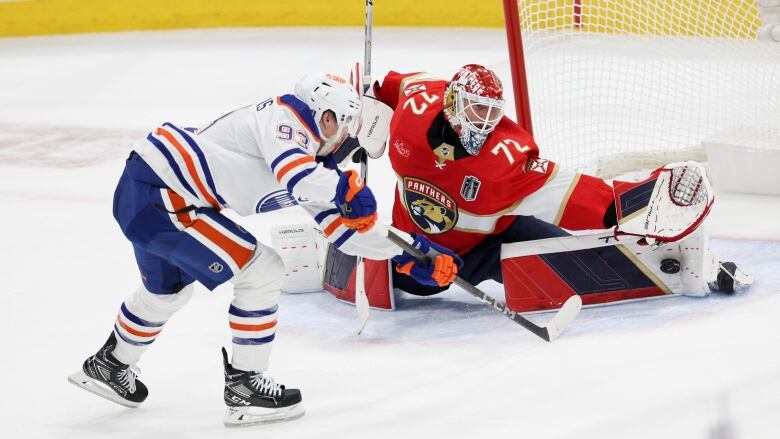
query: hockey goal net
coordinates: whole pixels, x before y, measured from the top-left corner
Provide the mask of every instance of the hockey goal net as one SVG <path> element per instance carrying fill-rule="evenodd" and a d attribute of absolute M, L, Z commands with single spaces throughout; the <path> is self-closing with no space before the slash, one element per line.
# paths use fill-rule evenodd
<path fill-rule="evenodd" d="M 735 138 L 749 146 L 759 148 L 780 148 L 780 14 L 780 0 L 504 0 L 518 121 L 532 131 L 545 156 L 581 171 L 606 177 L 684 159 L 707 160 L 701 142 L 720 137 Z"/>

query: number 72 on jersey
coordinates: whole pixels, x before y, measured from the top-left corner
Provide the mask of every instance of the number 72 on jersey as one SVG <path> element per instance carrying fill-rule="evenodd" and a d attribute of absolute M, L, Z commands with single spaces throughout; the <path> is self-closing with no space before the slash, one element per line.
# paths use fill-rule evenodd
<path fill-rule="evenodd" d="M 491 153 L 495 155 L 504 154 L 510 164 L 514 164 L 515 160 L 514 154 L 520 153 L 521 157 L 525 157 L 527 152 L 531 150 L 532 148 L 526 145 L 520 145 L 517 141 L 510 139 L 505 139 L 496 145 L 491 149 Z"/>

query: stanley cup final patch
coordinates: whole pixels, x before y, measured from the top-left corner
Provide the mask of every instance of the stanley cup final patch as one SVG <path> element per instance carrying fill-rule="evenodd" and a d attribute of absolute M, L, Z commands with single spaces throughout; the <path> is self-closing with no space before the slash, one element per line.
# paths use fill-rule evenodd
<path fill-rule="evenodd" d="M 460 192 L 461 196 L 467 201 L 473 201 L 476 199 L 480 186 L 481 182 L 477 177 L 473 176 L 466 176 L 463 181 L 463 183 Z"/>
<path fill-rule="evenodd" d="M 457 221 L 457 206 L 454 199 L 438 187 L 424 180 L 410 177 L 403 177 L 403 198 L 404 206 L 413 222 L 426 233 L 433 234 L 443 233 L 453 228 Z"/>

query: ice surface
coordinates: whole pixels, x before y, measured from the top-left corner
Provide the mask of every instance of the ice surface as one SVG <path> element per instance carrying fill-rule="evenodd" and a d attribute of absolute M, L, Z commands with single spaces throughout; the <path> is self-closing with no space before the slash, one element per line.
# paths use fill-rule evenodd
<path fill-rule="evenodd" d="M 0 204 L 2 208 L 0 267 L 4 287 L 0 296 L 0 329 L 5 336 L 0 372 L 0 438 L 66 438 L 251 437 L 286 438 L 374 437 L 685 438 L 779 438 L 777 415 L 780 411 L 780 225 L 779 199 L 720 194 L 711 221 L 714 249 L 754 274 L 757 281 L 748 293 L 697 299 L 683 297 L 584 310 L 566 333 L 553 344 L 546 344 L 457 289 L 428 299 L 399 295 L 396 312 L 373 312 L 363 336 L 355 336 L 355 309 L 323 293 L 282 296 L 271 374 L 281 382 L 302 389 L 308 414 L 298 421 L 235 431 L 222 427 L 222 374 L 219 347 L 230 343 L 226 312 L 232 294 L 225 286 L 211 293 L 199 287 L 191 303 L 176 315 L 141 361 L 142 378 L 150 388 L 150 398 L 136 411 L 116 406 L 67 384 L 66 378 L 109 334 L 119 303 L 139 282 L 131 250 L 111 217 L 111 196 L 133 136 L 166 120 L 199 126 L 227 111 L 291 89 L 295 78 L 311 68 L 344 71 L 362 56 L 362 29 L 248 29 L 0 39 Z M 485 63 L 509 81 L 504 35 L 496 30 L 379 29 L 374 32 L 374 72 L 424 70 L 446 77 L 466 62 Z M 371 164 L 369 178 L 388 220 L 394 178 L 385 159 Z M 269 226 L 307 220 L 302 211 L 294 209 L 242 220 L 247 227 L 267 243 Z M 499 284 L 481 285 L 495 297 L 503 296 Z M 540 323 L 550 317 L 543 314 L 529 317 Z"/>

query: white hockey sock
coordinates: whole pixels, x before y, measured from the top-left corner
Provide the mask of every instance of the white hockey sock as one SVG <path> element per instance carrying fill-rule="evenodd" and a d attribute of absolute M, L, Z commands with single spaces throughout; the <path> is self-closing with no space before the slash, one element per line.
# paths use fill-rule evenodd
<path fill-rule="evenodd" d="M 117 341 L 117 345 L 113 352 L 114 357 L 121 362 L 127 364 L 136 364 L 143 353 L 159 335 L 164 325 L 173 314 L 187 303 L 191 297 L 194 287 L 190 284 L 176 294 L 164 295 L 151 293 L 142 286 L 126 298 L 120 307 L 114 327 L 114 331 Z"/>
<path fill-rule="evenodd" d="M 277 321 L 277 310 L 284 267 L 279 256 L 269 247 L 259 244 L 256 251 L 258 255 L 230 282 L 234 283 L 234 298 L 231 304 L 228 315 L 232 336 L 232 364 L 234 368 L 246 371 L 264 371 L 268 369 L 272 343 L 275 337 Z"/>
<path fill-rule="evenodd" d="M 268 369 L 270 355 L 273 341 L 275 337 L 277 321 L 276 317 L 277 305 L 269 308 L 247 309 L 239 308 L 234 301 L 229 310 L 229 324 L 231 329 L 233 352 L 232 364 L 234 368 L 246 371 L 264 371 Z"/>

